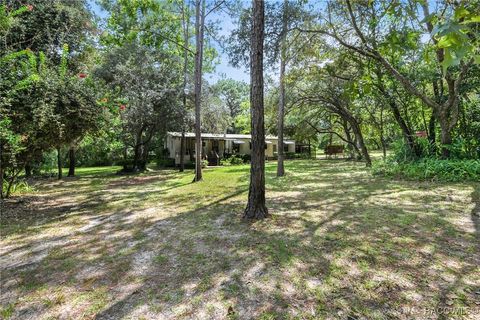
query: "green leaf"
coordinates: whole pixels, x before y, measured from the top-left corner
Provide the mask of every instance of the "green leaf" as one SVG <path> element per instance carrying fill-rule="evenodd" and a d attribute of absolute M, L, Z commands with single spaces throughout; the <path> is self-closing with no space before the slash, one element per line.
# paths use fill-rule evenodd
<path fill-rule="evenodd" d="M 454 15 L 455 19 L 458 20 L 465 17 L 469 14 L 469 11 L 467 10 L 463 7 L 460 7 L 456 9 Z"/>
<path fill-rule="evenodd" d="M 480 14 L 479 16 L 475 16 L 468 18 L 470 19 L 465 20 L 462 22 L 460 23 L 462 24 L 479 23 L 480 23 Z"/>
<path fill-rule="evenodd" d="M 455 42 L 454 41 L 453 37 L 450 35 L 446 35 L 448 36 L 442 36 L 439 40 L 437 44 L 438 47 L 441 48 L 447 48 L 453 46 Z"/>

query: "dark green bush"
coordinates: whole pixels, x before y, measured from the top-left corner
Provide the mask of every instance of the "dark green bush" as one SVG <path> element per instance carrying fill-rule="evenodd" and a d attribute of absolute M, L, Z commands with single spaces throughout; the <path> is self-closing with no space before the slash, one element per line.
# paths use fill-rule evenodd
<path fill-rule="evenodd" d="M 175 159 L 171 158 L 157 158 L 156 161 L 157 167 L 174 167 L 175 165 Z"/>

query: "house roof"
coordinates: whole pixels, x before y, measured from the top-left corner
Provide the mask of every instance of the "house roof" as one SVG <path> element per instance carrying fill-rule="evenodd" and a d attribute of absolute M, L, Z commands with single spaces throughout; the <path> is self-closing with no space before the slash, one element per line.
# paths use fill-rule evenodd
<path fill-rule="evenodd" d="M 205 133 L 201 133 L 201 138 L 218 139 L 234 140 L 239 139 L 251 139 L 251 135 L 249 134 L 225 134 Z M 173 137 L 181 137 L 181 132 L 167 132 L 167 135 L 169 135 Z M 278 138 L 279 137 L 268 135 L 264 138 L 267 140 L 278 140 Z M 195 133 L 189 132 L 185 132 L 185 137 L 190 138 L 195 137 Z M 284 141 L 292 141 L 294 140 L 284 139 Z"/>

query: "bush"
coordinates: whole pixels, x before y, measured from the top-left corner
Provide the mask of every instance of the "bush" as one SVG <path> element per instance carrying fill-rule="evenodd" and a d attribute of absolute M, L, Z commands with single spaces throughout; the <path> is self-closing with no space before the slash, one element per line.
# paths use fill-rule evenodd
<path fill-rule="evenodd" d="M 460 160 L 456 159 L 452 160 L 444 160 L 433 158 L 424 158 L 418 161 L 402 162 L 396 161 L 393 158 L 385 162 L 380 161 L 373 164 L 372 171 L 374 175 L 380 175 L 390 177 L 412 180 L 428 180 L 449 181 L 453 182 L 470 180 L 475 181 L 480 181 L 480 160 Z"/>
<path fill-rule="evenodd" d="M 202 160 L 201 162 L 202 168 L 206 168 L 207 167 L 209 163 L 208 160 Z"/>
<path fill-rule="evenodd" d="M 296 157 L 296 153 L 294 152 L 286 152 L 285 154 L 285 158 L 288 159 L 294 159 Z"/>
<path fill-rule="evenodd" d="M 26 180 L 16 180 L 12 185 L 10 190 L 10 194 L 20 195 L 26 193 L 30 193 L 36 190 L 31 186 L 30 186 Z M 8 182 L 5 180 L 3 180 L 3 189 L 6 193 L 6 191 L 8 187 Z"/>
<path fill-rule="evenodd" d="M 243 161 L 243 163 L 240 163 L 238 164 L 249 163 L 251 162 L 251 155 L 249 154 L 245 154 L 243 155 L 239 155 L 239 156 Z"/>
<path fill-rule="evenodd" d="M 171 158 L 157 158 L 156 161 L 157 167 L 175 167 L 175 159 Z"/>
<path fill-rule="evenodd" d="M 245 163 L 244 156 L 237 155 L 233 155 L 233 156 L 223 159 L 220 160 L 220 164 L 225 166 L 236 165 L 240 165 Z M 248 154 L 249 158 L 247 159 L 250 159 L 250 157 Z"/>

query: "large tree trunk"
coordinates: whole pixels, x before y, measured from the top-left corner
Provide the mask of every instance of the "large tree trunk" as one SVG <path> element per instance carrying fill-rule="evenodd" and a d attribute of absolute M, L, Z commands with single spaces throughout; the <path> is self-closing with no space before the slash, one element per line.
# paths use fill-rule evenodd
<path fill-rule="evenodd" d="M 352 137 L 351 134 L 351 130 L 348 125 L 349 124 L 346 120 L 342 118 L 342 126 L 344 130 L 345 135 L 345 139 L 348 144 L 348 145 L 352 147 L 352 152 L 351 154 L 352 158 L 361 158 L 361 153 L 356 142 Z M 332 142 L 329 143 L 332 144 Z"/>
<path fill-rule="evenodd" d="M 135 146 L 134 151 L 133 167 L 132 171 L 135 172 L 142 172 L 146 170 L 147 169 L 148 157 L 148 152 L 147 143 L 149 143 L 145 141 L 141 141 Z"/>
<path fill-rule="evenodd" d="M 58 179 L 62 179 L 63 174 L 62 171 L 62 167 L 63 167 L 62 163 L 61 152 L 61 148 L 59 147 L 57 147 L 57 161 L 58 175 Z"/>
<path fill-rule="evenodd" d="M 366 167 L 371 167 L 371 159 L 364 141 L 363 135 L 361 131 L 360 125 L 356 119 L 352 117 L 348 117 L 348 120 L 351 125 L 353 131 L 355 136 L 358 147 L 360 149 L 362 156 L 366 163 Z"/>
<path fill-rule="evenodd" d="M 252 0 L 253 8 L 253 15 L 251 46 L 251 64 L 250 68 L 251 76 L 251 90 L 250 94 L 251 110 L 252 151 L 251 156 L 250 182 L 249 189 L 248 202 L 244 212 L 244 218 L 251 219 L 262 219 L 268 217 L 268 211 L 265 204 L 265 140 L 264 117 L 264 93 L 263 70 L 263 52 L 264 30 L 264 1 Z"/>
<path fill-rule="evenodd" d="M 75 167 L 76 163 L 75 156 L 75 150 L 74 146 L 71 146 L 69 150 L 69 166 L 68 177 L 74 177 L 75 175 Z"/>
<path fill-rule="evenodd" d="M 203 49 L 204 35 L 205 7 L 205 0 L 196 0 L 196 42 L 195 65 L 195 135 L 196 139 L 195 166 L 195 173 L 194 182 L 202 180 L 202 150 L 201 127 L 201 98 L 202 76 Z"/>
<path fill-rule="evenodd" d="M 438 118 L 441 131 L 441 142 L 442 146 L 441 150 L 442 158 L 446 159 L 450 157 L 450 148 L 452 141 L 451 128 L 450 130 L 449 122 L 447 118 L 442 116 L 443 115 L 438 115 Z"/>

